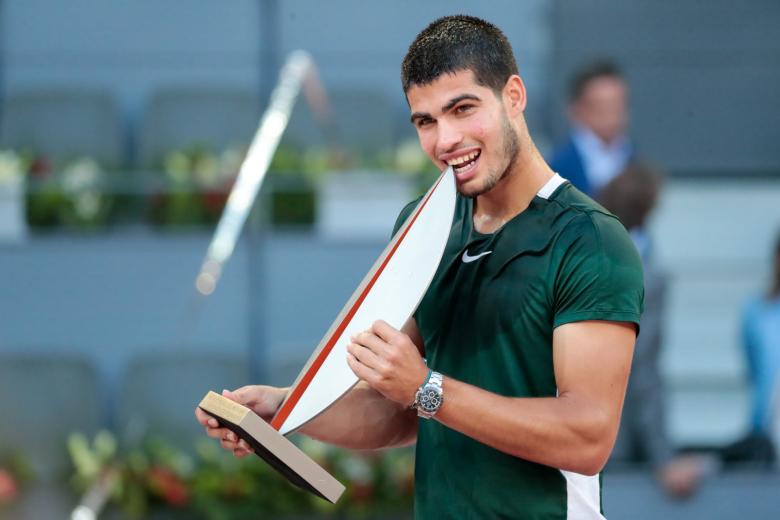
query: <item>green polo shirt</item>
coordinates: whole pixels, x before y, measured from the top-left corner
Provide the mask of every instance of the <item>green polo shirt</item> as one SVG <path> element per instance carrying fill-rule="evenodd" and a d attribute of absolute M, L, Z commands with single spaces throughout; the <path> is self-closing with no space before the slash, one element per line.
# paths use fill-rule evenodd
<path fill-rule="evenodd" d="M 438 372 L 503 396 L 524 397 L 556 396 L 552 344 L 553 329 L 562 324 L 585 320 L 609 320 L 639 324 L 644 291 L 641 261 L 631 240 L 618 219 L 556 175 L 539 193 L 527 208 L 493 234 L 481 234 L 473 228 L 473 200 L 458 196 L 453 223 L 443 258 L 429 288 L 414 316 L 423 338 L 428 365 Z M 420 420 L 416 452 L 415 489 L 415 513 L 417 519 L 528 519 L 601 518 L 600 478 L 570 473 L 508 455 L 476 441 L 433 420 Z M 402 210 L 396 230 L 414 207 L 414 202 Z"/>

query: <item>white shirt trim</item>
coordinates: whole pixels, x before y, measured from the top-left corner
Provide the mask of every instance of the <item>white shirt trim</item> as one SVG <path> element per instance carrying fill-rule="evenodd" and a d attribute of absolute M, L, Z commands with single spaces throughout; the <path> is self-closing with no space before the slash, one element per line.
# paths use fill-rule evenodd
<path fill-rule="evenodd" d="M 547 200 L 555 191 L 562 184 L 567 181 L 556 172 L 555 175 L 538 191 L 537 196 Z"/>
<path fill-rule="evenodd" d="M 561 470 L 562 473 L 566 480 L 567 488 L 567 519 L 572 520 L 606 520 L 600 511 L 600 490 L 599 475 L 588 476 Z"/>

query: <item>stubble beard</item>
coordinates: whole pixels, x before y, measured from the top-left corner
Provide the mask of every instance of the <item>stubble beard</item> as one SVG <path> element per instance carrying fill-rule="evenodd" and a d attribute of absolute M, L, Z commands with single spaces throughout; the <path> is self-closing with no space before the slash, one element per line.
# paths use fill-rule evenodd
<path fill-rule="evenodd" d="M 475 198 L 488 192 L 494 188 L 497 184 L 510 175 L 514 168 L 520 149 L 519 139 L 515 131 L 512 127 L 505 112 L 502 117 L 502 157 L 508 158 L 508 162 L 503 170 L 488 171 L 487 176 L 481 186 L 473 190 L 468 191 L 458 188 L 459 192 L 464 196 L 468 198 Z"/>

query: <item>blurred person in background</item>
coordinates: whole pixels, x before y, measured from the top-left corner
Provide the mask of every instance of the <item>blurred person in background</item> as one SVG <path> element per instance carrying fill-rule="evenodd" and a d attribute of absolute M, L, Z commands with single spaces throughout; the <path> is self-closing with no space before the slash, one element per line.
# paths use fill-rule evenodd
<path fill-rule="evenodd" d="M 744 306 L 742 314 L 742 342 L 747 363 L 752 400 L 750 430 L 746 436 L 725 448 L 722 454 L 724 464 L 748 464 L 768 468 L 775 466 L 777 446 L 773 446 L 772 422 L 777 420 L 780 413 L 780 349 L 780 233 L 774 247 L 772 261 L 772 275 L 769 287 L 760 293 L 751 296 Z"/>
<path fill-rule="evenodd" d="M 571 128 L 567 140 L 554 150 L 549 161 L 550 167 L 568 180 L 578 189 L 592 197 L 596 197 L 601 189 L 624 170 L 635 154 L 633 145 L 626 134 L 629 116 L 628 103 L 628 87 L 621 70 L 611 61 L 598 61 L 584 66 L 575 73 L 570 82 L 568 115 Z"/>
<path fill-rule="evenodd" d="M 645 306 L 641 321 L 641 331 L 636 342 L 633 363 L 617 441 L 610 460 L 610 465 L 651 464 L 659 483 L 670 496 L 677 498 L 689 497 L 696 490 L 704 469 L 701 458 L 691 455 L 676 455 L 667 435 L 663 384 L 659 368 L 659 360 L 663 336 L 663 325 L 667 278 L 654 260 L 650 241 L 645 230 L 648 217 L 657 203 L 661 187 L 661 176 L 649 166 L 633 161 L 600 191 L 598 202 L 620 219 L 630 234 L 641 256 L 644 268 Z"/>

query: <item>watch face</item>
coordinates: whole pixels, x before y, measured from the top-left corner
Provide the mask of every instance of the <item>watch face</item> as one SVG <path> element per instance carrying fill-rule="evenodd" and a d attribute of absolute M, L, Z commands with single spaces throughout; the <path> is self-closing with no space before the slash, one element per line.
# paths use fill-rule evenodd
<path fill-rule="evenodd" d="M 423 387 L 419 401 L 419 405 L 425 412 L 433 412 L 437 411 L 441 404 L 441 392 L 438 388 L 432 387 Z"/>

